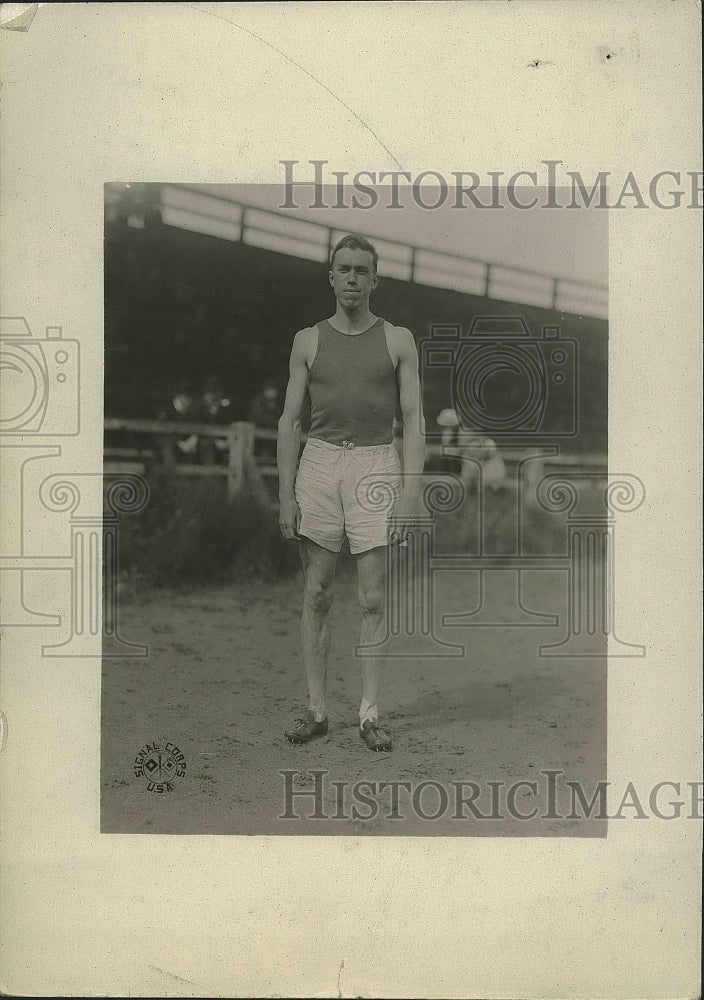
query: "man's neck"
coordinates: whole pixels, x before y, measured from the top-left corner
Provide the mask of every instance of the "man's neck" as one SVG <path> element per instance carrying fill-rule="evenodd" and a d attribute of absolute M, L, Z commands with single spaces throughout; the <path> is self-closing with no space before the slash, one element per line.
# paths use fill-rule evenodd
<path fill-rule="evenodd" d="M 335 329 L 344 334 L 352 335 L 366 331 L 375 323 L 378 318 L 371 312 L 367 306 L 360 310 L 347 310 L 338 304 L 335 314 L 328 321 Z"/>

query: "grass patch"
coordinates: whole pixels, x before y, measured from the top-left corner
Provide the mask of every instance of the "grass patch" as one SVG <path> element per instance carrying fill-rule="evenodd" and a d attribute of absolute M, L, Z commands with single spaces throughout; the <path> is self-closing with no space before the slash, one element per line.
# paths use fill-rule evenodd
<path fill-rule="evenodd" d="M 297 544 L 281 539 L 277 511 L 248 489 L 228 502 L 224 480 L 154 477 L 150 481 L 150 501 L 140 513 L 122 517 L 120 525 L 120 596 L 126 600 L 140 600 L 166 592 L 183 593 L 210 586 L 241 582 L 264 584 L 291 577 L 301 571 Z M 435 552 L 477 555 L 483 533 L 483 553 L 487 558 L 515 554 L 520 533 L 522 555 L 566 555 L 566 527 L 564 515 L 550 513 L 537 506 L 518 511 L 515 494 L 505 491 L 486 499 L 482 512 L 475 493 L 469 495 L 458 510 L 434 515 Z M 345 577 L 354 572 L 354 561 L 344 547 L 338 565 L 338 576 Z"/>
<path fill-rule="evenodd" d="M 266 505 L 252 492 L 244 490 L 231 502 L 227 499 L 224 482 L 211 479 L 199 479 L 156 477 L 150 481 L 150 502 L 137 514 L 123 517 L 120 524 L 120 567 L 122 596 L 136 598 L 157 591 L 186 592 L 194 588 L 253 579 L 268 582 L 292 575 L 300 569 L 297 546 L 282 539 L 279 532 L 277 511 Z"/>
<path fill-rule="evenodd" d="M 515 493 L 505 489 L 495 495 L 487 495 L 482 509 L 476 494 L 470 494 L 459 508 L 449 513 L 438 513 L 435 518 L 435 552 L 479 555 L 481 538 L 481 553 L 488 558 L 515 555 L 519 552 L 524 555 L 562 556 L 566 554 L 566 523 L 564 515 L 552 513 L 538 506 L 527 506 L 519 511 Z"/>

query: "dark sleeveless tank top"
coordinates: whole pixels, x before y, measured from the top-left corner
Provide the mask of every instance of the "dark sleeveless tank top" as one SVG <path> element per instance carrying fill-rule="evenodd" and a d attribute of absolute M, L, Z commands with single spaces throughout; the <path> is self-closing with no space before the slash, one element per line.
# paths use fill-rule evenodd
<path fill-rule="evenodd" d="M 318 324 L 318 347 L 309 375 L 309 391 L 311 403 L 311 423 L 308 435 L 338 446 L 348 441 L 361 447 L 392 443 L 393 425 L 398 396 L 395 370 L 388 349 L 383 318 L 379 318 L 371 327 L 359 334 L 349 335 L 338 332 L 326 319 Z"/>

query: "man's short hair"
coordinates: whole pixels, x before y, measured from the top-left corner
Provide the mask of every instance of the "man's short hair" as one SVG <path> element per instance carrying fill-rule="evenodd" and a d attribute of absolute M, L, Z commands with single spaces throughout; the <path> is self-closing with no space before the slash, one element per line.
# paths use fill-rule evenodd
<path fill-rule="evenodd" d="M 332 252 L 330 263 L 330 269 L 334 264 L 334 259 L 337 252 L 342 249 L 361 250 L 372 254 L 374 270 L 376 273 L 378 266 L 378 254 L 376 249 L 372 243 L 362 236 L 351 234 L 343 237 L 338 241 Z"/>

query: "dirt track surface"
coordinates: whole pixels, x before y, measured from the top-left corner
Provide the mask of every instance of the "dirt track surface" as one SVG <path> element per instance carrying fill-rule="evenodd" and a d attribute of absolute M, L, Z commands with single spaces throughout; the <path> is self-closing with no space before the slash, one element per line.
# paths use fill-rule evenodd
<path fill-rule="evenodd" d="M 438 639 L 466 646 L 462 656 L 433 658 L 412 639 L 394 647 L 406 654 L 385 659 L 381 710 L 394 738 L 393 752 L 375 755 L 363 745 L 356 730 L 360 667 L 354 656 L 359 621 L 352 568 L 341 569 L 336 584 L 328 684 L 330 734 L 305 746 L 292 746 L 282 738 L 285 727 L 305 707 L 303 669 L 298 638 L 301 580 L 234 586 L 121 607 L 121 634 L 151 647 L 148 659 L 104 660 L 102 726 L 102 826 L 103 832 L 193 834 L 500 836 L 605 836 L 605 823 L 594 818 L 567 819 L 572 804 L 565 781 L 580 781 L 588 795 L 606 775 L 606 661 L 539 657 L 537 646 L 561 638 L 560 628 L 435 628 Z M 173 778 L 171 791 L 150 791 L 147 778 L 135 776 L 134 761 L 143 746 L 156 743 L 163 752 L 167 741 L 179 748 L 186 763 L 185 775 Z M 524 598 L 533 610 L 563 614 L 566 597 L 564 577 L 558 572 L 527 573 Z M 438 581 L 435 614 L 466 611 L 476 600 L 476 574 L 448 573 Z M 319 782 L 324 818 L 311 818 L 315 797 L 295 795 L 288 805 L 297 818 L 284 819 L 286 781 L 294 791 L 312 791 Z M 540 771 L 557 769 L 558 817 L 546 818 L 546 777 Z M 474 781 L 480 788 L 473 807 L 457 807 L 457 784 Z M 517 790 L 513 811 L 506 806 L 507 789 L 517 781 L 537 781 L 538 795 L 526 786 Z M 402 782 L 395 814 L 389 788 L 379 789 L 379 782 Z M 362 780 L 376 784 L 361 791 L 372 803 L 359 801 L 351 786 Z M 432 786 L 416 792 L 420 782 L 438 782 L 449 794 L 443 811 L 442 791 Z M 512 604 L 509 580 L 494 610 Z M 516 819 L 512 812 L 528 812 L 538 804 L 540 814 L 532 820 Z M 349 782 L 342 799 L 334 782 Z"/>

